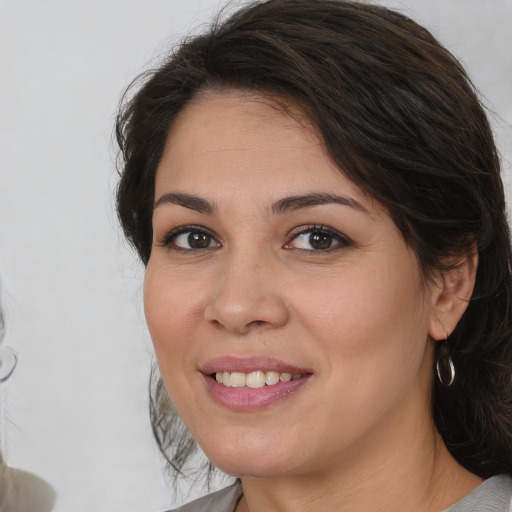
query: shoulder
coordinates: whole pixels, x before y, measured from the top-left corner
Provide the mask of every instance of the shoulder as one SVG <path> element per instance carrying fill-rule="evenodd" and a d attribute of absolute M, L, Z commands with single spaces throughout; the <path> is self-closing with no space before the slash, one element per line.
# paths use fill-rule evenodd
<path fill-rule="evenodd" d="M 168 512 L 234 512 L 237 505 L 242 495 L 242 489 L 241 485 L 238 481 L 226 488 L 203 497 Z"/>
<path fill-rule="evenodd" d="M 444 511 L 446 512 L 512 512 L 512 478 L 508 475 L 497 475 L 486 480 L 482 484 L 461 500 Z"/>

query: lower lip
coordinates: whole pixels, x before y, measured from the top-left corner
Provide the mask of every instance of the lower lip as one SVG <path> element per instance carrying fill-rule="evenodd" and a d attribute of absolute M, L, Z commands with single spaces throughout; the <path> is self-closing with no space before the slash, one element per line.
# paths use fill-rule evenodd
<path fill-rule="evenodd" d="M 204 376 L 208 390 L 212 398 L 221 405 L 230 409 L 244 411 L 255 410 L 267 407 L 276 402 L 297 392 L 309 379 L 311 375 L 304 376 L 298 379 L 287 382 L 280 382 L 274 385 L 268 386 L 266 385 L 260 388 L 246 388 L 248 387 L 234 388 L 228 387 L 218 383 L 215 379 L 208 375 Z"/>

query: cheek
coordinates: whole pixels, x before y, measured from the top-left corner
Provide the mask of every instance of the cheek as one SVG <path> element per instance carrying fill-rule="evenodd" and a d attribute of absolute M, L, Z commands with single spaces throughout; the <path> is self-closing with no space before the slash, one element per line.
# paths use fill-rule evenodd
<path fill-rule="evenodd" d="M 190 346 L 193 331 L 197 323 L 197 316 L 195 303 L 193 299 L 193 293 L 173 276 L 160 269 L 155 269 L 151 264 L 147 267 L 144 283 L 144 304 L 145 316 L 160 367 L 163 372 L 167 366 L 184 362 L 186 348 Z"/>
<path fill-rule="evenodd" d="M 371 425 L 406 403 L 419 402 L 428 388 L 431 363 L 426 351 L 428 344 L 428 312 L 423 291 L 415 276 L 409 280 L 404 272 L 404 280 L 388 278 L 378 280 L 374 274 L 368 274 L 368 279 L 345 279 L 342 288 L 333 289 L 329 301 L 323 301 L 323 308 L 318 295 L 314 294 L 304 307 L 310 313 L 301 315 L 309 320 L 308 330 L 314 333 L 318 347 L 326 357 L 322 361 L 322 372 L 328 378 L 322 379 L 322 388 L 318 394 L 319 403 L 331 400 L 324 408 L 330 411 L 330 423 L 345 425 L 348 438 L 356 438 Z M 417 399 L 409 400 L 413 396 Z"/>
<path fill-rule="evenodd" d="M 329 287 L 309 287 L 309 295 L 297 291 L 296 295 L 309 298 L 301 303 L 299 316 L 322 346 L 327 358 L 328 370 L 339 379 L 361 387 L 397 384 L 401 387 L 406 380 L 414 378 L 423 362 L 427 340 L 429 311 L 424 291 L 415 267 L 405 265 L 399 270 L 394 270 L 391 261 L 389 268 L 371 269 L 364 272 L 345 273 L 342 279 L 328 281 Z"/>
<path fill-rule="evenodd" d="M 388 274 L 370 271 L 358 273 L 347 273 L 337 279 L 326 280 L 327 286 L 308 283 L 307 290 L 297 291 L 294 295 L 304 298 L 300 307 L 302 311 L 301 317 L 309 321 L 313 329 L 325 330 L 327 339 L 343 339 L 347 345 L 359 351 L 368 345 L 372 346 L 389 336 L 394 337 L 393 333 L 399 338 L 408 331 L 426 331 L 427 310 L 421 285 L 416 275 L 408 272 Z"/>
<path fill-rule="evenodd" d="M 153 344 L 161 375 L 171 400 L 182 419 L 187 423 L 189 409 L 191 404 L 195 403 L 195 398 L 190 385 L 191 379 L 197 378 L 197 372 L 191 360 L 190 355 L 196 345 L 194 334 L 197 330 L 197 312 L 193 296 L 183 284 L 160 269 L 155 269 L 148 264 L 144 284 L 144 305 L 146 320 Z"/>

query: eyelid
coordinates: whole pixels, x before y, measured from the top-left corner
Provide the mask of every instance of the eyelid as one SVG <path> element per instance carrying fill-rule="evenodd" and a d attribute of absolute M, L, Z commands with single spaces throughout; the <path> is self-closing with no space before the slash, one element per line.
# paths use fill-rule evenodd
<path fill-rule="evenodd" d="M 203 226 L 197 225 L 186 225 L 177 227 L 165 233 L 162 237 L 157 243 L 158 246 L 164 248 L 171 248 L 175 251 L 190 252 L 195 252 L 203 250 L 211 249 L 212 248 L 196 249 L 186 249 L 176 246 L 172 245 L 172 240 L 178 236 L 190 232 L 196 232 L 205 234 L 209 236 L 218 244 L 217 247 L 222 246 L 214 233 L 208 229 Z"/>
<path fill-rule="evenodd" d="M 294 249 L 309 253 L 326 253 L 337 248 L 345 247 L 353 243 L 350 238 L 339 231 L 328 226 L 315 224 L 309 224 L 296 227 L 288 234 L 288 241 L 282 246 L 286 249 Z M 333 247 L 322 251 L 320 250 L 309 250 L 290 247 L 290 245 L 293 240 L 299 236 L 310 232 L 315 232 L 327 234 L 337 241 L 340 242 Z"/>

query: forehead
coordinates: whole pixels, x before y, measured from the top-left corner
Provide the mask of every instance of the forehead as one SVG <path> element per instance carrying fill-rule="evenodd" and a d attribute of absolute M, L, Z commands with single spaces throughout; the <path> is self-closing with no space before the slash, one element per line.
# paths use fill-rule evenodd
<path fill-rule="evenodd" d="M 180 155 L 177 149 L 184 145 L 200 152 L 216 149 L 217 151 L 236 149 L 249 151 L 270 149 L 277 145 L 283 148 L 295 149 L 321 146 L 321 141 L 302 111 L 296 106 L 276 98 L 240 91 L 228 91 L 219 92 L 209 91 L 201 94 L 183 108 L 177 117 L 168 135 L 165 151 L 172 151 L 175 157 Z"/>
<path fill-rule="evenodd" d="M 236 91 L 204 93 L 189 104 L 180 112 L 169 133 L 164 153 L 157 171 L 156 182 L 157 193 L 161 188 L 191 186 L 207 190 L 224 182 L 225 187 L 250 190 L 255 193 L 255 185 L 265 183 L 268 190 L 277 185 L 281 187 L 292 186 L 298 194 L 301 184 L 306 187 L 326 188 L 343 185 L 354 193 L 364 194 L 359 188 L 344 176 L 341 170 L 332 162 L 316 132 L 298 107 L 264 96 Z"/>

